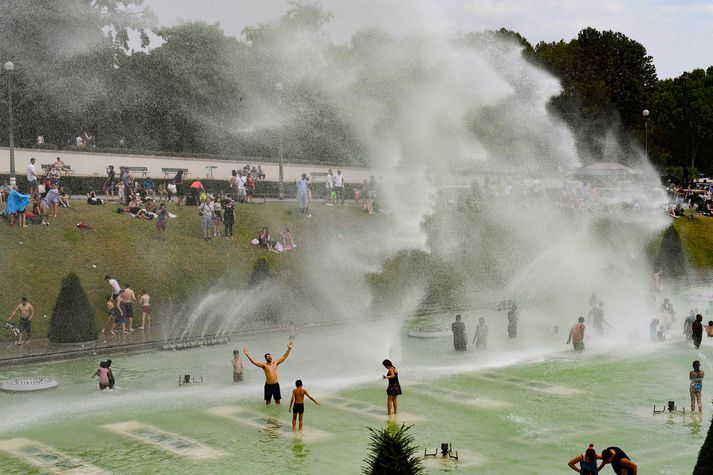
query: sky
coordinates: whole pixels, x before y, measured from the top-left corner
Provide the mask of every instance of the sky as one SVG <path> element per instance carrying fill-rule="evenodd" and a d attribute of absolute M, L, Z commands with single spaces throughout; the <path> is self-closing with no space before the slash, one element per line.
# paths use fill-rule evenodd
<path fill-rule="evenodd" d="M 600 30 L 618 31 L 642 44 L 653 58 L 660 79 L 680 76 L 682 72 L 713 65 L 713 0 L 440 0 L 321 0 L 322 7 L 334 15 L 326 28 L 333 40 L 339 42 L 347 41 L 355 31 L 370 27 L 378 27 L 397 37 L 423 32 L 453 33 L 505 28 L 519 32 L 533 44 L 542 41 L 571 40 L 583 28 L 590 26 Z M 290 7 L 286 0 L 146 0 L 144 4 L 153 10 L 161 25 L 172 25 L 185 20 L 197 20 L 219 24 L 227 34 L 239 37 L 244 27 L 275 20 Z"/>

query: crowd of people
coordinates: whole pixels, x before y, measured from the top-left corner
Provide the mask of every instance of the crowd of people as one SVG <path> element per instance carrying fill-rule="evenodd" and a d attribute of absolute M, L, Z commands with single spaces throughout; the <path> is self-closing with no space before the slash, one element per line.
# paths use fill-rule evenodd
<path fill-rule="evenodd" d="M 1 214 L 6 217 L 10 226 L 28 227 L 29 224 L 45 225 L 49 224 L 48 219 L 57 217 L 58 209 L 63 208 L 71 208 L 70 195 L 61 182 L 62 174 L 66 164 L 58 156 L 56 161 L 48 167 L 43 177 L 35 167 L 36 159 L 32 157 L 26 168 L 27 188 L 26 193 L 21 192 L 16 185 L 3 190 L 2 199 L 6 204 Z"/>
<path fill-rule="evenodd" d="M 666 211 L 671 217 L 675 218 L 686 217 L 690 219 L 697 215 L 708 217 L 713 217 L 713 184 L 706 181 L 689 181 L 683 184 L 678 184 L 672 180 L 668 180 L 664 189 L 668 198 L 668 203 L 666 206 Z"/>
<path fill-rule="evenodd" d="M 117 335 L 117 328 L 120 328 L 123 336 L 135 331 L 134 324 L 135 313 L 134 306 L 136 303 L 140 307 L 141 313 L 141 325 L 138 330 L 151 329 L 151 323 L 152 312 L 151 303 L 151 297 L 145 289 L 141 291 L 139 298 L 137 298 L 135 293 L 127 282 L 122 289 L 117 279 L 109 275 L 105 275 L 105 280 L 111 288 L 111 294 L 107 297 L 106 306 L 107 315 L 106 320 L 100 333 L 105 334 L 108 329 L 111 335 Z"/>

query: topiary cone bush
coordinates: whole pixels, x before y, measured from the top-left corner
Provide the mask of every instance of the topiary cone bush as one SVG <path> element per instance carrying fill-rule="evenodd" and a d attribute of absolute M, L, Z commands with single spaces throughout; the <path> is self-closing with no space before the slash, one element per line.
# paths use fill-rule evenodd
<path fill-rule="evenodd" d="M 268 285 L 263 285 L 271 279 L 268 259 L 262 256 L 257 259 L 254 265 L 249 284 L 250 288 L 256 288 L 262 285 L 260 292 L 270 292 L 270 297 L 259 302 L 254 309 L 254 316 L 255 320 L 265 323 L 270 324 L 277 322 L 280 316 L 279 306 L 274 298 L 274 294 L 271 293 Z"/>
<path fill-rule="evenodd" d="M 48 338 L 52 343 L 76 343 L 96 340 L 97 330 L 93 312 L 79 278 L 75 273 L 70 273 L 64 279 L 52 313 Z"/>
<path fill-rule="evenodd" d="M 412 426 L 407 427 L 403 424 L 398 428 L 392 426 L 382 429 L 368 428 L 372 435 L 369 444 L 369 454 L 365 460 L 366 465 L 362 470 L 365 475 L 417 475 L 425 473 L 422 460 L 416 453 L 418 449 L 414 444 L 413 436 L 407 433 Z"/>
<path fill-rule="evenodd" d="M 693 475 L 709 475 L 713 473 L 713 422 L 712 422 L 704 442 L 699 452 L 698 459 L 693 472 Z"/>
<path fill-rule="evenodd" d="M 260 256 L 254 265 L 252 273 L 250 279 L 249 283 L 250 287 L 255 287 L 270 278 L 269 264 L 267 260 L 264 256 Z"/>

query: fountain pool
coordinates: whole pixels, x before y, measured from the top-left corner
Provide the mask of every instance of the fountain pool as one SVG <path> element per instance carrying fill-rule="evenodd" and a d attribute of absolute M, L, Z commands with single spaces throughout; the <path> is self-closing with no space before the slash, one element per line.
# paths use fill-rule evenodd
<path fill-rule="evenodd" d="M 708 426 L 709 415 L 652 415 L 652 407 L 673 399 L 679 407 L 688 403 L 687 372 L 692 359 L 701 359 L 704 370 L 711 370 L 706 349 L 695 351 L 684 342 L 638 343 L 622 349 L 621 341 L 589 340 L 587 352 L 575 355 L 564 345 L 565 335 L 525 333 L 516 342 L 505 339 L 505 323 L 494 314 L 489 319 L 491 329 L 490 350 L 455 354 L 450 338 L 414 339 L 407 336 L 409 325 L 390 320 L 365 324 L 301 329 L 290 357 L 279 369 L 284 399 L 298 377 L 322 405 L 307 404 L 304 435 L 291 434 L 287 398 L 280 407 L 266 406 L 261 402 L 263 374 L 247 361 L 245 382 L 233 384 L 230 363 L 232 349 L 247 346 L 253 355 L 278 354 L 286 347 L 286 335 L 273 333 L 233 339 L 233 344 L 182 351 L 115 355 L 112 363 L 119 389 L 101 392 L 89 377 L 102 357 L 88 357 L 66 362 L 13 367 L 3 371 L 6 378 L 28 375 L 49 375 L 61 382 L 58 388 L 48 392 L 20 395 L 0 394 L 0 463 L 7 474 L 49 473 L 292 473 L 359 473 L 369 437 L 367 427 L 382 427 L 389 423 L 411 423 L 417 445 L 432 452 L 445 441 L 459 451 L 460 461 L 428 460 L 428 473 L 568 474 L 567 461 L 593 443 L 600 450 L 612 444 L 624 448 L 647 474 L 690 474 Z M 385 415 L 385 387 L 380 360 L 389 356 L 400 370 L 404 393 L 399 399 L 401 415 L 390 422 Z M 178 376 L 187 374 L 204 379 L 178 388 Z M 474 329 L 475 317 L 465 314 L 466 325 Z M 451 317 L 434 317 L 445 325 Z M 561 341 L 561 352 L 551 349 Z"/>

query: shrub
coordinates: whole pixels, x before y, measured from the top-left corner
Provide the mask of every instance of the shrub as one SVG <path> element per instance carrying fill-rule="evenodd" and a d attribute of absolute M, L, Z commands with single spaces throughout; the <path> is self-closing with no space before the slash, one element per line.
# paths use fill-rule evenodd
<path fill-rule="evenodd" d="M 693 472 L 693 475 L 707 475 L 713 473 L 713 422 L 709 428 L 707 436 L 699 452 L 698 459 Z"/>
<path fill-rule="evenodd" d="M 267 260 L 264 256 L 260 256 L 256 262 L 253 268 L 249 283 L 250 287 L 256 287 L 262 283 L 270 278 L 269 264 Z"/>
<path fill-rule="evenodd" d="M 368 446 L 370 452 L 365 461 L 366 465 L 363 469 L 363 473 L 367 475 L 381 475 L 385 474 L 396 475 L 416 475 L 424 473 L 422 460 L 416 454 L 417 448 L 414 444 L 413 436 L 407 433 L 412 426 L 403 425 L 397 429 L 393 425 L 383 429 L 368 428 L 372 435 Z"/>
<path fill-rule="evenodd" d="M 97 330 L 92 309 L 78 276 L 74 273 L 70 273 L 64 279 L 52 313 L 48 338 L 52 343 L 76 343 L 96 340 Z"/>

